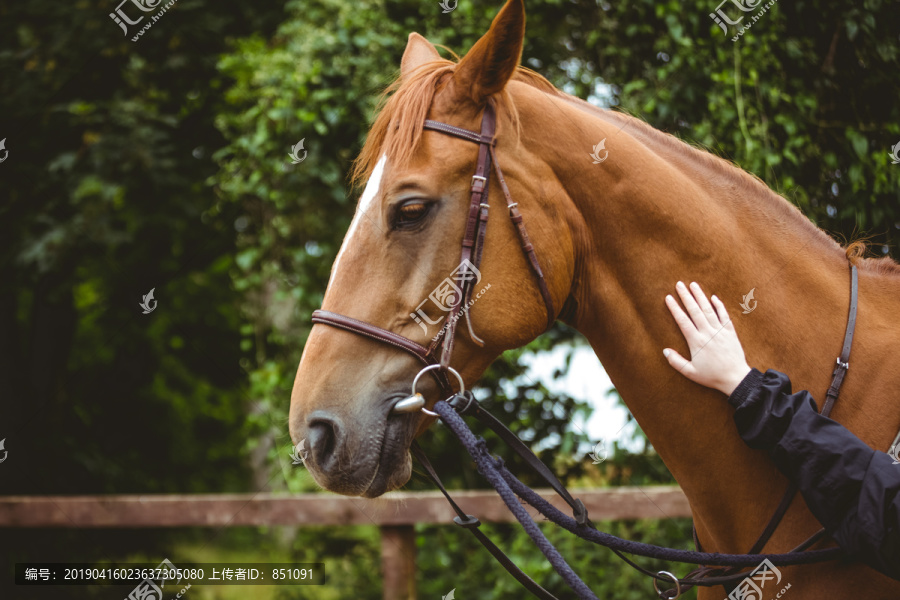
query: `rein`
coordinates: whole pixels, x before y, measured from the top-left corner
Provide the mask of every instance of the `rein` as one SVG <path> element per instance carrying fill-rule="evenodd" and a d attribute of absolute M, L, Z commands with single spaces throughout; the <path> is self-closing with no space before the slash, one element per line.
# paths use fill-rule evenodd
<path fill-rule="evenodd" d="M 581 538 L 609 548 L 632 567 L 656 580 L 676 584 L 676 589 L 659 591 L 658 584 L 654 582 L 660 598 L 674 600 L 690 587 L 724 585 L 734 580 L 734 576 L 716 577 L 706 575 L 680 579 L 665 571 L 657 573 L 644 569 L 623 555 L 627 553 L 656 559 L 735 568 L 755 567 L 765 560 L 776 566 L 800 565 L 837 559 L 843 555 L 840 547 L 801 552 L 817 540 L 811 538 L 790 552 L 778 554 L 725 554 L 673 549 L 627 540 L 596 530 L 590 520 L 583 524 L 563 513 L 516 478 L 505 466 L 502 459 L 491 456 L 483 438 L 476 438 L 460 416 L 478 403 L 469 395 L 463 394 L 435 404 L 434 409 L 443 421 L 460 440 L 475 461 L 479 471 L 492 485 L 557 572 L 582 600 L 598 600 L 544 536 L 534 521 L 518 500 L 517 496 L 529 504 L 545 517 Z M 414 444 L 412 451 L 459 516 L 454 518 L 454 523 L 469 529 L 517 580 L 538 598 L 545 600 L 557 600 L 554 596 L 542 588 L 512 564 L 489 540 L 485 543 L 483 534 L 476 528 L 481 524 L 476 517 L 466 514 L 452 499 L 444 488 L 421 449 Z M 743 579 L 748 573 L 743 572 L 738 575 Z"/>
<path fill-rule="evenodd" d="M 470 188 L 470 202 L 463 239 L 459 271 L 455 274 L 460 291 L 444 326 L 427 347 L 393 332 L 347 316 L 324 310 L 314 310 L 311 321 L 344 330 L 390 345 L 415 357 L 424 367 L 415 378 L 411 396 L 395 403 L 391 412 L 399 414 L 421 411 L 440 418 L 458 438 L 475 461 L 479 472 L 489 481 L 558 573 L 581 599 L 596 600 L 595 596 L 545 537 L 517 498 L 521 498 L 548 519 L 584 539 L 609 548 L 632 567 L 654 579 L 654 587 L 661 600 L 674 600 L 691 587 L 735 584 L 750 573 L 737 570 L 758 565 L 767 560 L 773 566 L 799 565 L 834 560 L 844 555 L 838 547 L 810 551 L 806 549 L 827 537 L 824 528 L 789 552 L 780 554 L 760 554 L 786 513 L 797 493 L 797 486 L 791 483 L 773 516 L 748 554 L 724 554 L 703 552 L 695 529 L 693 534 L 697 551 L 678 550 L 625 540 L 597 530 L 589 519 L 583 503 L 573 497 L 548 467 L 541 462 L 528 447 L 497 419 L 483 408 L 465 388 L 461 377 L 450 365 L 458 320 L 465 315 L 470 336 L 476 344 L 484 344 L 473 332 L 468 312 L 462 313 L 462 306 L 468 306 L 481 260 L 488 219 L 488 186 L 492 169 L 496 174 L 525 256 L 534 275 L 547 312 L 547 329 L 556 321 L 555 308 L 534 248 L 530 241 L 518 205 L 513 201 L 494 152 L 496 141 L 496 113 L 490 103 L 484 111 L 480 133 L 427 119 L 422 127 L 478 144 L 479 148 L 476 169 Z M 492 430 L 554 489 L 572 509 L 574 518 L 563 513 L 521 482 L 506 468 L 501 459 L 491 456 L 483 439 L 475 437 L 462 418 L 472 415 Z M 418 443 L 414 441 L 410 449 L 457 514 L 454 522 L 470 531 L 506 570 L 537 598 L 551 600 L 557 599 L 523 572 L 478 529 L 480 522 L 476 517 L 466 514 L 452 499 Z M 822 414 L 828 416 L 837 398 L 849 365 L 849 357 L 855 328 L 858 294 L 858 275 L 856 267 L 851 265 L 851 300 L 843 348 L 835 368 Z M 625 553 L 665 560 L 704 565 L 680 579 L 667 571 L 654 572 L 644 569 L 626 557 Z M 433 411 L 426 410 L 424 396 L 415 392 L 416 383 L 424 372 L 430 372 L 446 400 L 436 402 Z M 459 392 L 455 391 L 448 377 L 449 372 L 459 380 Z M 674 584 L 673 589 L 659 590 L 659 581 Z"/>

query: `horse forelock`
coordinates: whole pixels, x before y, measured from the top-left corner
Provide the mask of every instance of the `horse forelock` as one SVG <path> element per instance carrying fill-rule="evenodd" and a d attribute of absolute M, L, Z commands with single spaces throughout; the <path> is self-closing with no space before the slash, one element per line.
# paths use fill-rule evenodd
<path fill-rule="evenodd" d="M 433 103 L 435 95 L 446 78 L 452 75 L 458 63 L 448 60 L 438 60 L 423 65 L 410 76 L 396 79 L 383 93 L 376 109 L 378 114 L 370 130 L 362 150 L 354 163 L 350 178 L 352 186 L 358 186 L 368 180 L 376 163 L 384 156 L 394 167 L 404 167 L 411 160 L 422 138 L 424 122 Z M 561 96 L 565 95 L 539 74 L 525 67 L 519 66 L 512 80 L 531 86 L 551 95 Z M 509 91 L 505 90 L 492 98 L 499 117 L 502 113 L 508 117 L 517 132 L 519 127 L 518 113 Z"/>

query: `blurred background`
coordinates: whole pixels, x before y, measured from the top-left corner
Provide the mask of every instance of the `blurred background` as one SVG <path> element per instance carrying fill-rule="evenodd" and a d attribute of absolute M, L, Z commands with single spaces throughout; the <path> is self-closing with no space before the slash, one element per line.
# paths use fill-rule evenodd
<path fill-rule="evenodd" d="M 137 24 L 124 30 L 109 17 L 119 7 L 136 19 L 133 5 L 99 0 L 2 2 L 0 8 L 0 136 L 8 153 L 0 167 L 0 432 L 9 458 L 0 465 L 0 494 L 317 492 L 306 470 L 291 465 L 287 417 L 294 373 L 336 254 L 360 193 L 346 183 L 351 162 L 362 146 L 380 92 L 396 77 L 408 33 L 414 30 L 462 55 L 484 33 L 502 3 L 462 1 L 445 15 L 437 0 L 274 0 L 258 4 L 229 0 L 180 0 L 137 39 Z M 900 256 L 900 167 L 889 155 L 900 139 L 900 12 L 896 0 L 855 2 L 782 0 L 735 42 L 712 21 L 713 1 L 526 0 L 528 19 L 523 62 L 569 93 L 629 113 L 753 172 L 841 242 L 867 236 L 872 256 Z M 151 529 L 0 529 L 0 598 L 120 598 L 122 587 L 17 588 L 11 585 L 12 564 L 27 561 L 294 561 L 325 562 L 327 584 L 315 587 L 195 587 L 187 596 L 198 599 L 381 599 L 380 538 L 375 526 Z M 588 487 L 674 483 L 577 334 L 560 324 L 526 348 L 505 353 L 482 378 L 477 394 L 547 461 L 569 486 Z M 525 593 L 465 532 L 455 526 L 416 526 L 419 597 L 440 598 L 454 587 L 459 598 L 522 598 Z M 582 545 L 550 526 L 545 531 L 601 598 L 646 599 L 651 584 L 605 550 Z M 445 428 L 435 427 L 422 441 L 448 488 L 482 488 L 484 483 Z M 561 581 L 516 525 L 484 526 L 519 565 L 555 594 L 569 598 Z M 639 541 L 691 549 L 689 519 L 603 522 L 605 530 Z M 519 474 L 527 471 L 490 436 L 485 437 Z M 287 154 L 301 139 L 309 156 L 296 166 Z M 594 465 L 587 453 L 603 440 L 609 459 Z M 152 288 L 158 307 L 147 315 L 139 305 Z M 418 471 L 406 489 L 433 489 Z"/>

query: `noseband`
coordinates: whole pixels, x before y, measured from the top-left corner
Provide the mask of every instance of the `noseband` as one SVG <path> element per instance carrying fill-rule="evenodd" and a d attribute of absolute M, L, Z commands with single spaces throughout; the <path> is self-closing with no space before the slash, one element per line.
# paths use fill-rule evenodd
<path fill-rule="evenodd" d="M 492 167 L 505 197 L 510 219 L 515 226 L 523 251 L 534 274 L 546 309 L 548 330 L 557 317 L 554 304 L 533 245 L 530 241 L 517 203 L 513 201 L 495 154 L 496 134 L 496 114 L 492 104 L 487 104 L 483 114 L 480 133 L 437 121 L 425 120 L 424 128 L 478 144 L 479 148 L 475 172 L 471 181 L 469 206 L 460 259 L 460 270 L 456 276 L 461 292 L 446 318 L 446 324 L 427 347 L 391 331 L 347 316 L 324 310 L 315 310 L 312 315 L 312 322 L 331 326 L 391 345 L 412 355 L 425 366 L 439 364 L 441 368 L 430 371 L 444 394 L 453 394 L 453 389 L 446 371 L 450 364 L 458 321 L 465 316 L 471 338 L 479 345 L 484 344 L 473 332 L 468 311 L 462 312 L 469 304 L 476 281 L 475 273 L 469 267 L 480 268 L 489 212 L 488 193 Z"/>

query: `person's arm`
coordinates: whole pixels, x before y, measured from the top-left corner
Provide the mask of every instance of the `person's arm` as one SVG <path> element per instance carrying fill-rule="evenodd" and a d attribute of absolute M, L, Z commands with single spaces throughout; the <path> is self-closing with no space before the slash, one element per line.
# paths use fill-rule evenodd
<path fill-rule="evenodd" d="M 891 577 L 900 580 L 900 464 L 895 464 L 889 455 L 872 449 L 839 423 L 821 415 L 813 398 L 805 390 L 793 394 L 788 376 L 772 369 L 763 374 L 754 368 L 736 388 L 727 401 L 736 408 L 734 419 L 741 437 L 750 447 L 767 451 L 777 466 L 788 478 L 796 483 L 810 510 L 843 549 L 866 564 Z"/>
<path fill-rule="evenodd" d="M 696 283 L 689 290 L 680 282 L 676 287 L 687 314 L 672 296 L 666 296 L 666 302 L 685 338 L 691 351 L 691 362 L 667 347 L 663 352 L 671 366 L 693 381 L 723 392 L 736 409 L 734 418 L 740 435 L 749 446 L 768 452 L 779 469 L 797 485 L 811 511 L 844 550 L 866 564 L 893 578 L 900 580 L 900 467 L 887 454 L 873 450 L 842 425 L 819 414 L 815 401 L 807 391 L 793 393 L 787 376 L 771 369 L 764 374 L 747 366 L 742 348 L 724 305 L 713 295 L 711 304 Z"/>

